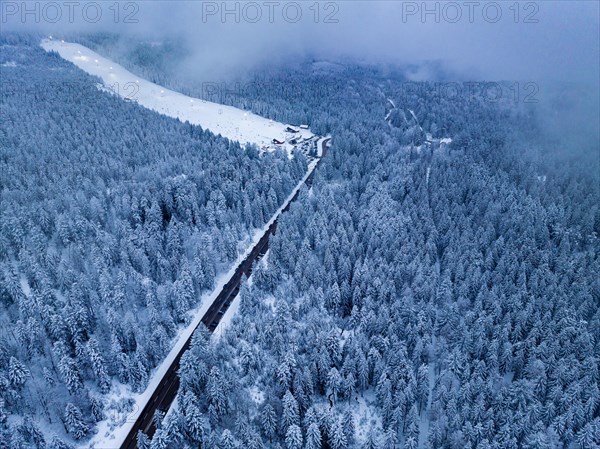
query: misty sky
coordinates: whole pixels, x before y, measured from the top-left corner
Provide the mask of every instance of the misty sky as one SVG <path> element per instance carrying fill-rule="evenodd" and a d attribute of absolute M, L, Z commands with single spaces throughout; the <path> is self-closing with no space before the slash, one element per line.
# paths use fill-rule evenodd
<path fill-rule="evenodd" d="M 403 2 L 399 1 L 277 2 L 228 2 L 226 8 L 233 12 L 223 16 L 223 2 L 122 2 L 118 18 L 111 2 L 100 2 L 103 16 L 96 24 L 86 19 L 81 9 L 90 2 L 83 1 L 73 12 L 74 23 L 69 23 L 67 6 L 59 1 L 61 17 L 55 24 L 47 23 L 56 16 L 56 7 L 40 2 L 29 2 L 29 8 L 36 12 L 23 16 L 21 2 L 2 1 L 2 30 L 36 30 L 58 34 L 79 31 L 117 31 L 157 41 L 165 37 L 183 38 L 194 52 L 188 66 L 199 73 L 224 73 L 244 70 L 269 61 L 281 62 L 291 58 L 314 57 L 324 59 L 350 58 L 364 62 L 417 63 L 424 61 L 441 61 L 446 69 L 463 78 L 476 79 L 556 80 L 581 81 L 597 86 L 599 74 L 599 1 L 554 1 L 520 2 L 516 9 L 513 2 Z M 426 79 L 431 76 L 425 69 L 411 74 L 416 79 Z M 88 7 L 86 14 L 93 17 L 96 7 Z M 138 23 L 126 23 L 128 16 Z M 423 17 L 424 7 L 431 11 Z M 41 20 L 35 24 L 36 13 Z"/>

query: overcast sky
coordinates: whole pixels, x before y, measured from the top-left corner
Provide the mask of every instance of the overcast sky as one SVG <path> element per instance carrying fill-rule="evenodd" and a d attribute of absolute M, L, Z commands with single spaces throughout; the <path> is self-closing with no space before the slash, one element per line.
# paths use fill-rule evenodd
<path fill-rule="evenodd" d="M 157 1 L 123 2 L 116 9 L 113 2 L 78 2 L 76 6 L 69 6 L 67 2 L 29 2 L 26 13 L 22 2 L 2 0 L 2 30 L 24 29 L 54 32 L 112 30 L 158 40 L 165 36 L 183 37 L 194 51 L 191 67 L 201 70 L 240 71 L 257 64 L 288 57 L 351 58 L 366 62 L 417 63 L 424 61 L 440 61 L 454 73 L 470 79 L 567 80 L 597 84 L 599 75 L 599 1 L 553 1 L 519 2 L 517 8 L 514 1 L 488 2 L 426 2 L 381 1 L 291 2 L 283 1 L 227 2 L 181 1 Z M 413 73 L 415 79 L 428 77 L 427 71 Z M 99 8 L 102 18 L 93 24 Z"/>

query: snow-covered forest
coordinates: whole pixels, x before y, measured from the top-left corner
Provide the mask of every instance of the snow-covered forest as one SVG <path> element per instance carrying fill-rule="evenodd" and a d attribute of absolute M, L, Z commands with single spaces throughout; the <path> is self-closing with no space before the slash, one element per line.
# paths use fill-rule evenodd
<path fill-rule="evenodd" d="M 242 291 L 242 306 L 227 333 L 216 341 L 200 330 L 182 363 L 178 408 L 163 421 L 152 442 L 141 434 L 139 447 L 156 449 L 186 447 L 221 448 L 457 448 L 574 448 L 600 448 L 600 401 L 598 363 L 600 347 L 599 175 L 593 140 L 583 145 L 545 136 L 541 124 L 540 109 L 508 101 L 488 102 L 471 98 L 440 98 L 426 82 L 408 96 L 402 78 L 383 78 L 377 71 L 363 68 L 337 70 L 308 63 L 283 73 L 270 74 L 254 87 L 227 97 L 230 104 L 252 106 L 254 112 L 283 121 L 307 121 L 316 132 L 333 134 L 334 143 L 317 174 L 315 186 L 283 217 L 269 252 Z M 164 83 L 179 83 L 150 63 L 144 70 Z M 453 139 L 447 146 L 435 142 L 444 136 Z"/>
<path fill-rule="evenodd" d="M 157 431 L 152 439 L 139 433 L 139 449 L 438 449 L 600 449 L 600 191 L 596 141 L 547 135 L 545 109 L 506 98 L 496 103 L 466 96 L 440 97 L 432 83 L 408 83 L 402 74 L 372 67 L 311 62 L 253 74 L 240 91 L 214 99 L 284 123 L 307 123 L 315 133 L 332 136 L 332 145 L 316 172 L 313 183 L 281 218 L 269 250 L 241 289 L 241 305 L 228 329 L 217 337 L 201 327 L 181 362 L 178 401 L 167 416 L 156 415 Z M 0 447 L 60 449 L 87 442 L 119 386 L 141 392 L 203 295 L 248 242 L 252 231 L 266 222 L 306 172 L 307 162 L 300 153 L 290 160 L 284 152 L 263 153 L 157 114 L 98 89 L 95 80 L 53 54 L 44 53 L 34 38 L 11 36 L 0 40 L 1 108 L 3 123 L 1 138 L 0 349 Z M 147 79 L 200 98 L 203 88 L 172 71 L 180 56 L 176 44 L 132 46 L 125 54 L 108 35 L 77 39 Z M 560 122 L 562 102 L 551 117 Z"/>
<path fill-rule="evenodd" d="M 189 311 L 197 306 L 203 293 L 212 290 L 215 276 L 229 266 L 247 244 L 254 230 L 268 221 L 306 171 L 306 161 L 300 153 L 291 161 L 283 151 L 261 154 L 187 124 L 153 113 L 96 88 L 96 81 L 62 59 L 39 48 L 37 38 L 6 36 L 0 42 L 0 71 L 2 82 L 1 186 L 0 251 L 0 448 L 43 447 L 44 435 L 51 448 L 62 447 L 52 434 L 66 431 L 73 440 L 85 440 L 102 417 L 107 395 L 121 384 L 138 393 L 146 388 L 150 371 L 166 356 L 179 329 L 191 319 Z"/>

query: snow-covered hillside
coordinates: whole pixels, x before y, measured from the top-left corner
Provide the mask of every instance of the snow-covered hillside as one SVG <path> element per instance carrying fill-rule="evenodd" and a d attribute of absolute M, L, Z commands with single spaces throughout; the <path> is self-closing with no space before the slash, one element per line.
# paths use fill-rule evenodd
<path fill-rule="evenodd" d="M 118 64 L 103 57 L 86 47 L 79 44 L 43 38 L 41 45 L 46 51 L 55 51 L 63 58 L 73 63 L 86 72 L 101 78 L 105 87 L 123 97 L 137 102 L 141 105 L 154 111 L 198 125 L 215 133 L 244 144 L 253 143 L 264 149 L 285 148 L 289 151 L 294 147 L 285 141 L 292 135 L 285 133 L 286 125 L 237 108 L 187 96 L 155 84 L 133 74 Z M 307 138 L 314 136 L 309 130 L 299 129 L 299 133 L 293 137 Z M 272 145 L 273 139 L 286 143 L 282 145 Z"/>

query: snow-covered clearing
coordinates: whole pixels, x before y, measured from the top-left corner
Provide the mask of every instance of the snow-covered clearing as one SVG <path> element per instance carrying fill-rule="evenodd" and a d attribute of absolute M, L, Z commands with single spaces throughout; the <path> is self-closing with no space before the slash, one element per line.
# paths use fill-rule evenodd
<path fill-rule="evenodd" d="M 257 405 L 261 405 L 264 402 L 265 398 L 265 393 L 256 386 L 252 386 L 249 390 L 251 398 Z"/>
<path fill-rule="evenodd" d="M 249 143 L 254 144 L 263 149 L 284 148 L 290 152 L 294 145 L 285 141 L 292 135 L 285 132 L 286 125 L 237 108 L 187 96 L 158 85 L 133 74 L 118 64 L 79 44 L 47 39 L 42 39 L 41 46 L 47 51 L 55 51 L 63 58 L 73 63 L 87 73 L 102 78 L 103 87 L 128 100 L 134 101 L 147 108 L 168 116 L 197 125 L 214 133 L 239 142 L 243 145 Z M 308 138 L 314 135 L 307 129 L 299 129 L 295 137 Z M 273 138 L 285 143 L 281 145 L 272 145 Z"/>
<path fill-rule="evenodd" d="M 354 417 L 354 421 L 356 432 L 356 437 L 358 444 L 366 442 L 368 432 L 371 428 L 381 433 L 382 429 L 382 422 L 381 417 L 377 411 L 375 395 L 374 391 L 371 389 L 366 391 L 361 395 L 357 397 L 357 402 L 355 402 L 350 406 Z"/>
<path fill-rule="evenodd" d="M 351 411 L 353 418 L 355 430 L 356 444 L 351 447 L 360 447 L 365 443 L 369 431 L 372 430 L 377 434 L 381 435 L 383 430 L 382 419 L 377 409 L 375 393 L 373 389 L 368 389 L 361 395 L 353 394 L 354 398 L 349 402 L 346 400 L 337 402 L 335 406 L 342 414 L 347 409 Z M 324 412 L 330 410 L 330 404 L 327 399 L 320 402 L 315 402 L 314 407 Z"/>

